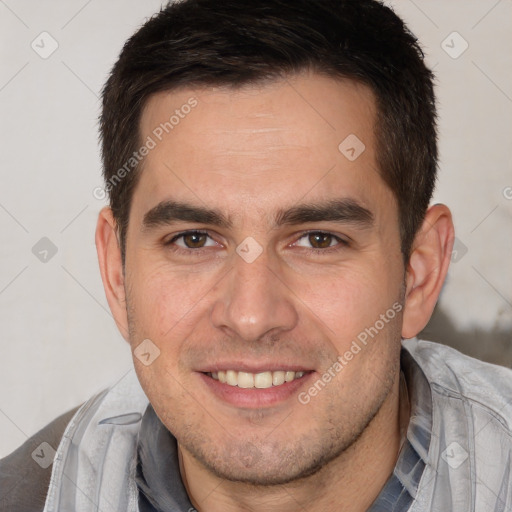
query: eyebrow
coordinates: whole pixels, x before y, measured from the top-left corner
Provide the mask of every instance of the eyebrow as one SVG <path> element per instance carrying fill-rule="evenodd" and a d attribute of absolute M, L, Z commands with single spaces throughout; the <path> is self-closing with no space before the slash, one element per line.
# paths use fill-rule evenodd
<path fill-rule="evenodd" d="M 322 202 L 297 205 L 288 209 L 280 209 L 275 216 L 274 224 L 278 227 L 284 225 L 295 225 L 312 222 L 337 222 L 354 224 L 364 228 L 372 227 L 374 220 L 374 216 L 372 212 L 351 198 L 343 198 Z M 170 200 L 160 202 L 143 216 L 142 230 L 150 230 L 156 227 L 167 225 L 180 221 L 212 225 L 224 228 L 229 228 L 233 225 L 228 217 L 218 210 Z"/>
<path fill-rule="evenodd" d="M 346 198 L 336 199 L 325 202 L 299 205 L 286 210 L 280 210 L 276 217 L 276 225 L 293 225 L 311 222 L 325 222 L 332 221 L 359 225 L 361 227 L 371 227 L 374 222 L 374 215 L 370 210 L 363 206 L 353 199 Z"/>
<path fill-rule="evenodd" d="M 143 230 L 149 230 L 156 227 L 170 224 L 177 221 L 181 221 L 214 225 L 225 228 L 229 228 L 232 224 L 228 218 L 218 210 L 206 208 L 185 203 L 168 200 L 161 202 L 146 213 L 143 218 L 142 227 Z"/>

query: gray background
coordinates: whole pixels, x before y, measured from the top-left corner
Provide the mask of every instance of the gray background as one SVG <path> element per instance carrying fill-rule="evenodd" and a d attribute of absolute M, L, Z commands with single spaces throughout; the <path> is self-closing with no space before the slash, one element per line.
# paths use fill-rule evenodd
<path fill-rule="evenodd" d="M 0 0 L 0 139 L 3 145 L 0 154 L 0 227 L 3 239 L 0 248 L 0 350 L 0 457 L 6 455 L 52 419 L 123 376 L 132 365 L 129 349 L 112 321 L 101 283 L 94 244 L 95 218 L 104 202 L 95 198 L 92 190 L 102 185 L 97 137 L 100 89 L 126 38 L 162 4 L 156 0 L 61 1 Z M 495 363 L 512 366 L 511 328 L 512 324 L 512 220 L 511 127 L 512 113 L 512 0 L 493 0 L 399 0 L 391 3 L 420 39 L 437 76 L 440 123 L 440 177 L 434 201 L 447 203 L 453 211 L 457 233 L 457 249 L 438 307 L 423 336 L 455 346 L 462 351 Z"/>

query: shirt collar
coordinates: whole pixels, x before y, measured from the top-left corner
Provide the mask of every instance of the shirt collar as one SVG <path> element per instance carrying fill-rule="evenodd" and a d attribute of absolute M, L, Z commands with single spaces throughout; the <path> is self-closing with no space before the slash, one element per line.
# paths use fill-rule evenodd
<path fill-rule="evenodd" d="M 139 506 L 140 512 L 186 512 L 194 509 L 190 501 L 180 475 L 177 442 L 175 438 L 163 424 L 156 414 L 151 404 L 149 404 L 143 416 L 138 436 L 137 463 L 135 478 L 139 491 Z"/>
<path fill-rule="evenodd" d="M 430 443 L 432 424 L 432 397 L 429 383 L 425 375 L 410 353 L 402 347 L 401 356 L 401 369 L 404 375 L 408 391 L 410 406 L 410 415 L 406 438 L 401 449 L 393 472 L 377 498 L 367 512 L 403 512 L 408 511 L 416 496 L 420 480 L 425 470 Z"/>

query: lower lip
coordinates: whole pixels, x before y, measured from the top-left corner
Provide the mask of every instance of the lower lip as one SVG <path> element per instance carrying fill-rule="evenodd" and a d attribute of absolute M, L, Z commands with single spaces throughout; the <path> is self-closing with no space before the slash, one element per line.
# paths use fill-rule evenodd
<path fill-rule="evenodd" d="M 246 389 L 222 383 L 203 373 L 198 373 L 202 380 L 217 397 L 226 402 L 237 407 L 244 408 L 258 408 L 269 407 L 285 401 L 296 395 L 301 387 L 307 385 L 315 372 L 309 372 L 302 377 L 278 386 L 273 386 L 265 389 L 253 388 Z"/>

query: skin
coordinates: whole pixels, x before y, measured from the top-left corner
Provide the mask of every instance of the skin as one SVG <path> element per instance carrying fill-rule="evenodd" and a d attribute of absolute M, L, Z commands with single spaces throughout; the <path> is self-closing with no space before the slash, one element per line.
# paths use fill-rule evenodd
<path fill-rule="evenodd" d="M 147 103 L 140 123 L 141 141 L 193 96 L 199 103 L 146 157 L 141 178 L 135 190 L 130 213 L 124 272 L 111 209 L 104 208 L 99 215 L 96 238 L 101 272 L 109 304 L 118 326 L 133 350 L 148 337 L 161 353 L 148 367 L 133 357 L 138 377 L 158 416 L 178 440 L 181 474 L 195 508 L 200 511 L 289 511 L 304 507 L 313 512 L 327 510 L 362 511 L 371 505 L 393 470 L 399 448 L 399 357 L 401 337 L 414 337 L 428 322 L 446 274 L 454 235 L 450 211 L 443 205 L 430 206 L 406 267 L 402 259 L 396 198 L 379 175 L 375 152 L 375 101 L 370 89 L 350 81 L 337 81 L 309 72 L 278 81 L 240 88 L 191 88 L 156 94 Z M 309 370 L 299 388 L 285 399 L 269 404 L 233 405 L 212 392 L 201 371 L 227 361 L 231 364 L 290 365 Z M 338 200 L 352 200 L 371 212 L 373 222 L 319 220 L 292 225 L 275 223 L 280 211 L 300 205 Z M 166 199 L 220 211 L 230 222 L 229 227 L 182 220 L 144 228 L 144 214 Z M 395 304 L 404 308 L 305 406 L 298 400 L 367 327 L 371 326 Z M 337 148 L 350 133 L 365 143 L 365 152 L 351 162 Z M 235 250 L 247 236 L 254 238 L 264 251 L 249 264 Z M 179 239 L 164 245 L 185 230 L 205 230 L 207 237 Z M 206 247 L 188 248 L 185 241 L 197 243 Z M 303 232 L 327 233 L 316 239 Z"/>

